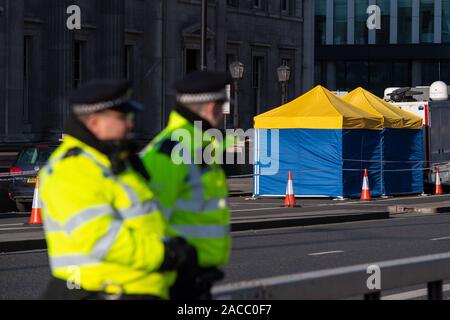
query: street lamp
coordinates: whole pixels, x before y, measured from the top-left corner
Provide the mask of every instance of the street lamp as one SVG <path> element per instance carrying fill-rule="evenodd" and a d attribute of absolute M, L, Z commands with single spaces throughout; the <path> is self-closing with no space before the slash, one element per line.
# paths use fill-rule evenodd
<path fill-rule="evenodd" d="M 282 65 L 277 69 L 278 79 L 281 84 L 282 88 L 282 104 L 285 104 L 287 101 L 287 83 L 290 79 L 291 70 L 289 66 L 285 65 Z"/>
<path fill-rule="evenodd" d="M 233 122 L 234 128 L 238 128 L 239 126 L 239 119 L 238 98 L 238 82 L 243 78 L 244 70 L 244 64 L 238 61 L 234 61 L 236 62 L 231 63 L 229 67 L 231 75 L 234 81 L 234 103 Z"/>

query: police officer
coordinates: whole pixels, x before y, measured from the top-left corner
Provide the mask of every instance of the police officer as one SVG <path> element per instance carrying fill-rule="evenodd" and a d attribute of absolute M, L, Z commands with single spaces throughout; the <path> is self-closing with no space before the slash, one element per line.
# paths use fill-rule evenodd
<path fill-rule="evenodd" d="M 219 163 L 209 163 L 201 157 L 195 157 L 195 153 L 201 156 L 208 145 L 215 140 L 207 133 L 208 129 L 218 128 L 223 120 L 223 104 L 227 99 L 226 86 L 231 80 L 229 74 L 204 71 L 198 71 L 188 75 L 183 79 L 175 84 L 177 95 L 177 105 L 171 114 L 167 127 L 151 142 L 141 155 L 144 164 L 150 175 L 151 185 L 163 207 L 166 218 L 175 230 L 197 249 L 199 265 L 200 267 L 197 273 L 190 278 L 187 272 L 180 271 L 176 284 L 172 288 L 171 293 L 172 299 L 211 299 L 210 290 L 213 282 L 223 278 L 223 273 L 217 268 L 226 264 L 229 258 L 231 243 L 229 228 L 230 213 L 227 204 L 228 191 L 226 176 Z M 180 142 L 172 140 L 172 136 L 184 136 Z M 216 145 L 217 152 L 223 152 L 223 144 Z"/>
<path fill-rule="evenodd" d="M 130 136 L 133 125 L 133 115 L 142 108 L 130 99 L 132 91 L 129 82 L 118 80 L 93 81 L 75 91 L 71 98 L 72 114 L 67 126 L 63 143 L 54 153 L 39 174 L 44 225 L 51 270 L 53 277 L 44 298 L 51 299 L 169 299 L 169 288 L 175 279 L 175 271 L 181 267 L 194 269 L 196 264 L 196 254 L 193 248 L 180 238 L 166 238 L 167 226 L 147 182 L 148 177 L 134 149 Z"/>

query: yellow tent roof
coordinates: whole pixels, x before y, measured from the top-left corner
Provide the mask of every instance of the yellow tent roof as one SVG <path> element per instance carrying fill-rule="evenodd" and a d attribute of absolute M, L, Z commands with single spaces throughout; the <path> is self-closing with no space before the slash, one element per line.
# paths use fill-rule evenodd
<path fill-rule="evenodd" d="M 343 100 L 371 114 L 378 115 L 383 117 L 383 123 L 385 128 L 403 128 L 403 118 L 399 115 L 394 112 L 387 107 L 378 99 L 369 92 L 360 87 L 352 91 L 345 96 Z"/>
<path fill-rule="evenodd" d="M 372 114 L 381 115 L 384 119 L 384 128 L 398 128 L 421 129 L 423 123 L 421 118 L 413 114 L 403 110 L 389 103 L 360 87 L 347 94 L 343 99 L 344 100 L 361 109 Z"/>
<path fill-rule="evenodd" d="M 381 116 L 372 114 L 355 107 L 344 101 L 322 86 L 317 86 L 312 90 L 292 101 L 284 105 L 257 116 L 254 118 L 255 124 L 255 128 L 262 128 L 266 129 L 275 128 L 294 128 L 317 129 L 366 129 L 383 130 L 383 119 Z"/>
<path fill-rule="evenodd" d="M 423 127 L 423 120 L 421 117 L 400 108 L 394 105 L 389 103 L 384 100 L 377 97 L 376 98 L 380 99 L 382 103 L 383 103 L 394 112 L 403 118 L 403 122 L 404 128 L 413 129 L 422 129 Z"/>

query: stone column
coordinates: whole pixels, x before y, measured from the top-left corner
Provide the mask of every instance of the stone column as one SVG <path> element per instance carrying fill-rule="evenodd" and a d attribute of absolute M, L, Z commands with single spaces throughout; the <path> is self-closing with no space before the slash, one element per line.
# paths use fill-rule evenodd
<path fill-rule="evenodd" d="M 4 3 L 4 11 L 1 18 L 5 21 L 4 47 L 5 49 L 3 74 L 5 78 L 4 104 L 4 114 L 3 112 L 4 126 L 5 142 L 16 142 L 23 141 L 22 130 L 23 98 L 23 73 L 24 63 L 23 59 L 24 49 L 24 0 L 6 0 Z"/>
<path fill-rule="evenodd" d="M 177 19 L 177 15 L 181 13 L 176 0 L 163 0 L 164 4 L 164 13 L 163 17 L 164 29 L 164 37 L 163 52 L 164 66 L 163 71 L 164 91 L 165 95 L 164 100 L 162 123 L 165 124 L 172 109 L 176 103 L 175 91 L 173 87 L 174 82 L 184 75 L 180 74 L 181 69 L 180 54 L 183 47 L 182 40 L 180 36 L 180 31 L 181 27 L 178 23 Z"/>
<path fill-rule="evenodd" d="M 227 8 L 226 1 L 217 1 L 215 10 L 216 18 L 216 28 L 215 32 L 216 36 L 215 43 L 216 43 L 215 54 L 215 60 L 216 62 L 214 67 L 218 71 L 227 71 L 228 67 L 226 66 L 227 36 Z"/>
<path fill-rule="evenodd" d="M 124 78 L 125 74 L 124 73 L 125 19 L 125 0 L 98 0 L 98 14 L 99 24 L 97 42 L 98 42 L 97 59 L 99 67 L 98 74 L 98 78 L 108 78 L 119 79 Z"/>
<path fill-rule="evenodd" d="M 164 94 L 163 59 L 163 42 L 165 38 L 163 24 L 163 3 L 167 0 L 154 0 L 150 1 L 145 1 L 145 11 L 144 15 L 145 19 L 144 30 L 144 55 L 143 59 L 144 64 L 143 77 L 143 87 L 142 92 L 144 92 L 143 101 L 145 105 L 144 122 L 143 132 L 150 137 L 153 136 L 162 129 L 163 99 Z"/>
<path fill-rule="evenodd" d="M 6 63 L 7 55 L 6 50 L 0 50 L 0 119 L 3 119 L 0 122 L 0 135 L 2 138 L 5 133 L 5 129 L 6 121 L 5 117 L 6 81 L 7 78 L 6 73 Z M 6 45 L 6 31 L 7 33 L 6 25 L 7 27 L 6 18 L 6 14 L 5 9 L 6 5 L 6 0 L 0 0 L 0 47 L 5 49 Z"/>
<path fill-rule="evenodd" d="M 314 84 L 314 73 L 315 49 L 314 42 L 315 44 L 314 31 L 314 8 L 315 10 L 314 0 L 305 0 L 303 10 L 303 24 L 301 32 L 303 33 L 303 41 L 302 46 L 303 52 L 299 53 L 302 55 L 302 92 L 304 93 L 313 88 Z"/>
<path fill-rule="evenodd" d="M 412 73 L 411 71 L 412 79 L 412 86 L 420 86 L 427 85 L 422 83 L 422 65 L 421 61 L 417 60 L 413 60 L 412 63 Z"/>
<path fill-rule="evenodd" d="M 68 29 L 66 25 L 68 14 L 66 13 L 67 7 L 74 3 L 70 0 L 48 0 L 47 36 L 48 42 L 48 59 L 47 63 L 49 96 L 48 101 L 48 108 L 46 114 L 47 124 L 47 128 L 50 133 L 57 134 L 61 133 L 64 127 L 64 123 L 69 114 L 68 95 L 72 88 L 73 66 L 72 60 L 73 48 L 73 32 Z"/>
<path fill-rule="evenodd" d="M 336 82 L 337 82 L 336 66 L 336 62 L 332 61 L 328 61 L 327 64 L 326 76 L 327 78 L 327 85 L 328 89 L 333 91 L 338 89 L 337 86 Z"/>

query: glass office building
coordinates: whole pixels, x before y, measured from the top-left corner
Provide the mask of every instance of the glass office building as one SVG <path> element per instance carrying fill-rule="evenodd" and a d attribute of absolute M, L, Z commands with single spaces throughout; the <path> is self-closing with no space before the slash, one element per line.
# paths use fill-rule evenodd
<path fill-rule="evenodd" d="M 450 86 L 450 0 L 315 0 L 315 19 L 315 83 L 324 85 L 332 90 L 349 91 L 358 86 L 362 86 L 381 96 L 386 87 L 395 86 L 405 86 L 428 85 L 437 80 L 446 81 Z M 372 4 L 379 6 L 378 29 L 369 29 L 367 23 L 371 14 L 369 8 Z"/>

